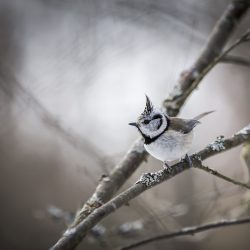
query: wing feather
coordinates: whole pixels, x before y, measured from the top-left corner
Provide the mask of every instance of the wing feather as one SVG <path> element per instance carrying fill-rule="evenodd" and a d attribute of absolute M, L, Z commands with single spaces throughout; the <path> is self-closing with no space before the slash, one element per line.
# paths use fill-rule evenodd
<path fill-rule="evenodd" d="M 192 119 L 185 119 L 174 117 L 169 118 L 170 120 L 169 130 L 170 129 L 171 129 L 175 131 L 178 131 L 182 133 L 186 134 L 192 131 L 195 126 L 200 123 L 198 120 L 209 114 L 215 112 L 213 111 L 208 111 L 210 112 L 205 112 L 199 115 Z"/>
<path fill-rule="evenodd" d="M 178 131 L 182 133 L 186 134 L 192 131 L 195 126 L 200 123 L 198 120 L 190 119 L 184 119 L 173 117 L 170 120 L 169 130 L 170 129 L 171 129 L 175 131 Z"/>

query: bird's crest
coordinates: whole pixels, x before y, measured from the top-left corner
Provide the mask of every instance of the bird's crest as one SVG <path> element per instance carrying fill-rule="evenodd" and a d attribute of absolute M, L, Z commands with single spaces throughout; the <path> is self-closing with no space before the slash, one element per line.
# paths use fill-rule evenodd
<path fill-rule="evenodd" d="M 145 95 L 146 97 L 146 105 L 144 110 L 142 114 L 142 116 L 148 115 L 152 112 L 153 108 L 153 107 L 152 103 L 147 95 Z"/>

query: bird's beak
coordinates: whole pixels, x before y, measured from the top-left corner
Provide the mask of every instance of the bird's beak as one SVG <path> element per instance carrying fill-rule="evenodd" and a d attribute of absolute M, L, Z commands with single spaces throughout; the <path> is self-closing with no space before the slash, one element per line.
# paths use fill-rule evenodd
<path fill-rule="evenodd" d="M 137 123 L 135 122 L 131 122 L 133 123 L 129 123 L 129 125 L 133 126 L 138 127 Z"/>

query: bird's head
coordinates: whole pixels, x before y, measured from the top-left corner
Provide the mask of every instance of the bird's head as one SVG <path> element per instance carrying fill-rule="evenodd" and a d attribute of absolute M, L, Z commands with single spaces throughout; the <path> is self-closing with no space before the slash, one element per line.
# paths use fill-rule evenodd
<path fill-rule="evenodd" d="M 164 112 L 159 109 L 154 107 L 148 96 L 146 96 L 146 104 L 145 108 L 143 112 L 138 118 L 137 122 L 130 123 L 128 124 L 137 127 L 140 132 L 145 139 L 145 137 L 149 138 L 153 139 L 153 138 L 158 136 L 166 130 L 169 124 L 168 125 L 169 121 L 168 118 Z"/>

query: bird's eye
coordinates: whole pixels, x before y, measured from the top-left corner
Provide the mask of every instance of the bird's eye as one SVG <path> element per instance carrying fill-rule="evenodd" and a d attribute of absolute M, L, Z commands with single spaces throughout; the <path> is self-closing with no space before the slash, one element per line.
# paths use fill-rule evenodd
<path fill-rule="evenodd" d="M 146 125 L 149 124 L 150 120 L 144 120 L 143 123 L 144 124 Z"/>

